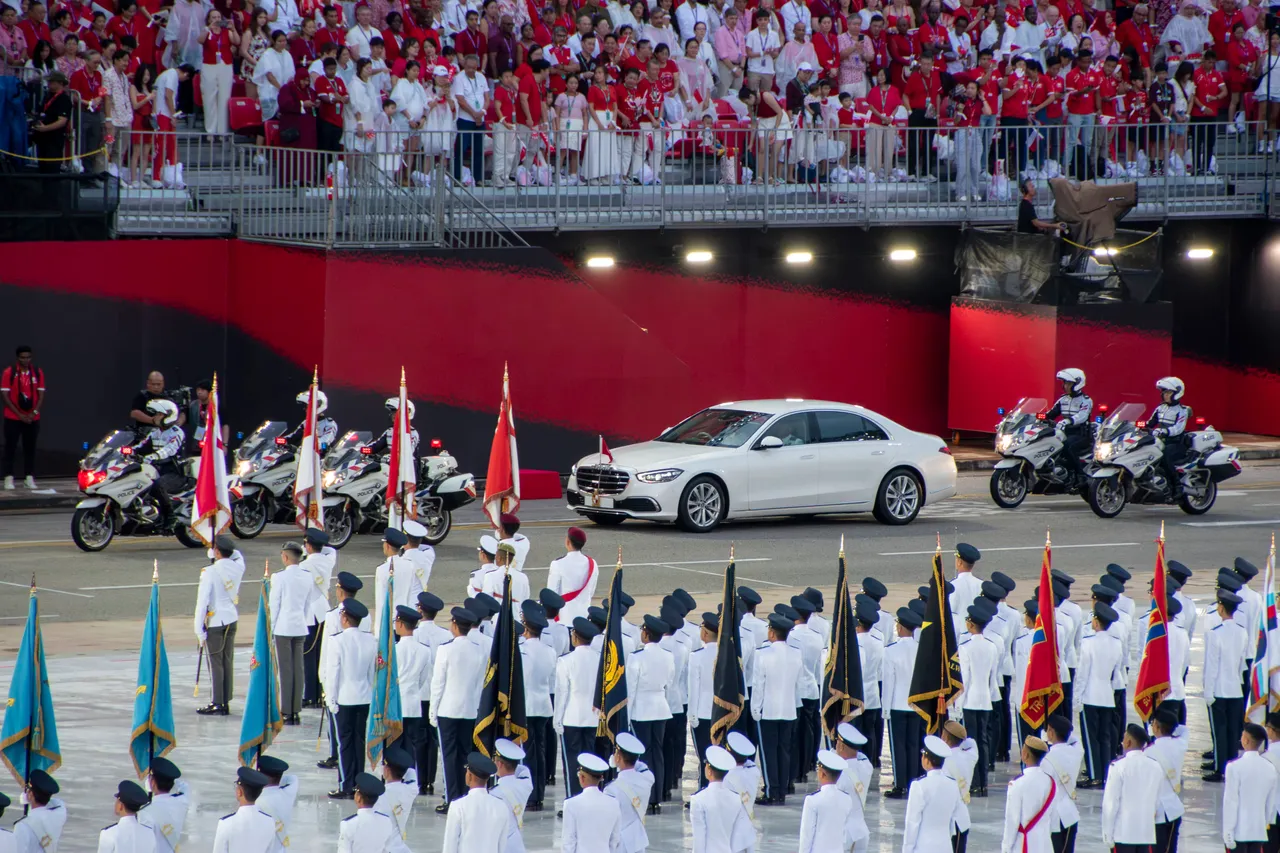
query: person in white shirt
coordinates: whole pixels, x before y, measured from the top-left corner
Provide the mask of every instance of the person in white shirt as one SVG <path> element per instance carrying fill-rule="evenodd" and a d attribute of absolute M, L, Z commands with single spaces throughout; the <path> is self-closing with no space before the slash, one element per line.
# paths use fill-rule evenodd
<path fill-rule="evenodd" d="M 398 684 L 401 698 L 402 722 L 402 733 L 394 744 L 409 754 L 416 756 L 422 748 L 426 735 L 425 731 L 426 723 L 422 715 L 423 703 L 429 699 L 434 657 L 433 649 L 416 638 L 415 633 L 420 620 L 420 612 L 415 608 L 399 605 L 395 609 L 393 628 L 396 638 L 396 653 Z"/>
<path fill-rule="evenodd" d="M 337 564 L 337 551 L 328 545 L 329 537 L 323 530 L 308 528 L 304 535 L 303 547 L 305 555 L 299 567 L 308 574 L 312 585 L 308 599 L 307 630 L 303 653 L 304 682 L 302 708 L 321 707 L 319 677 L 322 629 L 326 614 L 330 608 L 329 591 Z"/>
<path fill-rule="evenodd" d="M 236 811 L 221 818 L 216 827 L 212 849 L 216 853 L 275 853 L 279 848 L 275 819 L 258 808 L 256 802 L 269 781 L 266 775 L 254 769 L 242 766 L 237 769 L 236 796 L 238 807 Z"/>
<path fill-rule="evenodd" d="M 620 732 L 617 736 L 612 762 L 617 772 L 615 778 L 605 786 L 604 793 L 617 801 L 620 809 L 620 842 L 619 853 L 643 853 L 648 846 L 649 840 L 644 825 L 644 817 L 651 793 L 657 782 L 654 774 L 640 758 L 647 748 L 636 736 L 628 732 Z"/>
<path fill-rule="evenodd" d="M 522 747 L 505 738 L 496 738 L 494 745 L 494 761 L 496 768 L 496 779 L 490 790 L 490 795 L 503 804 L 508 816 L 506 836 L 501 849 L 507 853 L 524 853 L 525 849 L 522 833 L 524 815 L 529 803 L 532 790 L 532 780 L 530 768 L 520 763 L 526 759 L 527 753 Z"/>
<path fill-rule="evenodd" d="M 1026 737 L 1035 733 L 1020 713 L 1021 701 L 1025 688 L 1025 677 L 1032 644 L 1034 640 L 1034 631 L 1039 609 L 1038 602 L 1032 598 L 1023 603 L 1022 617 L 1012 651 L 1012 661 L 1013 673 L 1009 693 L 1012 698 L 1010 710 L 1014 721 L 1017 739 L 1024 742 Z M 1060 707 L 1066 708 L 1064 703 Z"/>
<path fill-rule="evenodd" d="M 955 838 L 955 849 L 961 851 L 967 850 L 967 841 L 971 823 L 968 805 L 971 798 L 970 792 L 979 758 L 978 746 L 974 739 L 968 736 L 967 728 L 956 720 L 948 720 L 943 726 L 940 737 L 951 749 L 951 753 L 944 762 L 942 769 L 945 774 L 954 780 L 961 797 L 961 805 L 956 814 L 956 824 L 952 828 Z"/>
<path fill-rule="evenodd" d="M 817 775 L 820 789 L 804 798 L 799 835 L 799 853 L 827 853 L 827 851 L 844 850 L 849 848 L 848 825 L 853 806 L 850 796 L 839 788 L 836 783 L 842 773 L 847 770 L 847 761 L 833 750 L 822 750 L 817 753 Z"/>
<path fill-rule="evenodd" d="M 445 802 L 435 808 L 438 814 L 449 812 L 450 803 L 466 795 L 468 784 L 464 775 L 464 765 L 470 750 L 483 680 L 487 666 L 488 654 L 468 636 L 480 619 L 476 613 L 464 607 L 456 607 L 451 610 L 450 630 L 454 638 L 436 649 L 430 692 L 430 723 L 438 729 L 441 752 L 441 764 L 446 792 Z"/>
<path fill-rule="evenodd" d="M 701 633 L 702 647 L 689 656 L 687 669 L 688 673 L 687 695 L 688 699 L 687 721 L 692 730 L 696 755 L 703 755 L 712 742 L 710 729 L 714 703 L 713 683 L 717 656 L 720 621 L 718 614 L 707 612 L 702 614 Z M 706 782 L 700 763 L 700 772 L 698 784 L 700 790 Z"/>
<path fill-rule="evenodd" d="M 328 795 L 334 799 L 352 799 L 354 780 L 364 767 L 366 726 L 372 694 L 377 642 L 371 634 L 361 630 L 359 626 L 368 616 L 368 608 L 355 598 L 345 598 L 340 605 L 341 633 L 335 638 L 334 647 L 326 659 L 327 668 L 323 679 L 326 686 L 326 699 L 329 711 L 336 720 L 339 761 L 339 786 Z"/>
<path fill-rule="evenodd" d="M 622 849 L 621 834 L 621 805 L 615 798 L 605 794 L 600 788 L 600 783 L 610 767 L 605 760 L 590 752 L 582 752 L 571 762 L 576 768 L 577 793 L 564 801 L 561 853 L 615 853 Z"/>
<path fill-rule="evenodd" d="M 397 746 L 390 746 L 383 751 L 382 780 L 385 786 L 384 792 L 375 803 L 374 809 L 391 817 L 403 840 L 407 840 L 408 823 L 418 792 L 414 758 L 412 754 Z"/>
<path fill-rule="evenodd" d="M 412 607 L 416 604 L 417 597 L 424 589 L 418 565 L 412 560 L 402 555 L 402 551 L 408 544 L 408 538 L 403 532 L 394 528 L 387 528 L 384 532 L 382 542 L 385 561 L 378 566 L 375 572 L 375 589 L 373 602 L 373 632 L 375 637 L 380 635 L 382 620 L 393 618 L 395 608 L 402 605 Z M 385 613 L 388 587 L 390 587 L 390 600 L 391 614 Z"/>
<path fill-rule="evenodd" d="M 868 744 L 867 738 L 857 729 L 848 723 L 840 723 L 837 727 L 834 747 L 837 753 L 845 762 L 846 766 L 837 779 L 837 787 L 850 797 L 851 805 L 846 832 L 846 841 L 851 844 L 853 853 L 866 853 L 869 841 L 869 830 L 865 815 L 865 801 L 874 771 L 872 763 L 862 751 Z"/>
<path fill-rule="evenodd" d="M 197 638 L 208 654 L 212 684 L 212 699 L 211 704 L 197 710 L 198 714 L 227 716 L 229 700 L 233 693 L 234 647 L 238 616 L 238 594 L 244 571 L 244 563 L 232 559 L 235 552 L 234 542 L 223 534 L 215 539 L 213 551 L 218 557 L 213 564 L 202 570 L 198 587 L 194 624 Z"/>
<path fill-rule="evenodd" d="M 725 739 L 726 747 L 737 764 L 724 774 L 723 786 L 739 796 L 749 820 L 753 819 L 756 799 L 762 784 L 762 773 L 754 758 L 757 752 L 756 746 L 740 731 L 730 731 Z M 699 767 L 700 778 L 706 779 L 706 767 Z"/>
<path fill-rule="evenodd" d="M 276 836 L 281 848 L 287 850 L 290 845 L 290 830 L 293 812 L 298 794 L 298 781 L 296 775 L 286 773 L 289 766 L 283 759 L 260 752 L 256 762 L 256 769 L 267 777 L 268 782 L 256 800 L 259 809 L 273 818 L 276 824 Z"/>
<path fill-rule="evenodd" d="M 421 710 L 423 737 L 415 754 L 418 786 L 420 794 L 433 794 L 439 755 L 439 736 L 430 714 L 430 695 L 429 686 L 422 696 Z M 439 597 L 428 591 L 418 595 L 417 607 L 420 617 L 418 626 L 413 633 L 416 640 L 430 648 L 432 653 L 432 673 L 437 649 L 452 639 L 452 635 L 448 629 L 434 623 L 435 618 L 444 605 Z"/>
<path fill-rule="evenodd" d="M 179 778 L 181 774 L 179 768 L 167 758 L 155 757 L 151 759 L 147 781 L 151 796 L 149 804 L 139 813 L 139 820 L 153 829 L 156 837 L 156 850 L 160 853 L 174 853 L 180 845 L 190 804 L 187 785 Z"/>
<path fill-rule="evenodd" d="M 386 785 L 370 773 L 360 773 L 354 781 L 354 797 L 357 813 L 342 820 L 339 827 L 338 853 L 410 853 L 392 817 L 375 809 L 375 805 L 386 792 Z"/>
<path fill-rule="evenodd" d="M 815 605 L 806 597 L 799 595 L 791 597 L 791 607 L 796 613 L 795 626 L 788 636 L 788 644 L 800 651 L 804 669 L 800 695 L 801 705 L 799 709 L 793 746 L 792 777 L 796 782 L 807 782 L 807 774 L 815 766 L 813 757 L 821 745 L 820 699 L 825 661 L 825 651 L 820 633 L 809 625 L 809 618 L 815 611 Z"/>
<path fill-rule="evenodd" d="M 1149 737 L 1141 726 L 1129 724 L 1124 739 L 1125 754 L 1112 765 L 1107 772 L 1103 799 L 1102 822 L 1102 838 L 1105 849 L 1115 848 L 1116 853 L 1136 853 L 1147 850 L 1155 843 L 1155 823 L 1160 791 L 1165 775 L 1159 762 L 1144 752 Z"/>
<path fill-rule="evenodd" d="M 859 602 L 854 610 L 857 620 L 858 648 L 863 679 L 863 712 L 851 722 L 868 740 L 864 751 L 873 766 L 879 766 L 883 735 L 883 709 L 881 693 L 885 647 L 881 640 L 872 633 L 879 617 L 879 610 L 872 602 Z"/>
<path fill-rule="evenodd" d="M 1185 811 L 1180 798 L 1183 762 L 1189 741 L 1189 732 L 1187 728 L 1178 724 L 1175 710 L 1163 705 L 1153 714 L 1150 724 L 1153 739 L 1146 748 L 1146 753 L 1160 764 L 1164 777 L 1160 787 L 1155 825 L 1157 849 L 1177 853 L 1180 824 Z"/>
<path fill-rule="evenodd" d="M 1052 853 L 1053 849 L 1050 830 L 1057 786 L 1054 777 L 1042 767 L 1042 761 L 1050 749 L 1047 743 L 1037 737 L 1028 737 L 1022 748 L 1023 774 L 1010 783 L 1006 800 L 1003 838 L 1001 848 L 1002 853 L 1013 853 L 1020 850 L 1026 853 Z"/>
<path fill-rule="evenodd" d="M 253 68 L 253 81 L 257 87 L 264 121 L 272 120 L 278 112 L 278 92 L 293 79 L 297 64 L 288 49 L 287 29 L 277 26 L 273 30 L 271 38 L 271 48 L 263 53 Z M 286 0 L 291 4 L 293 0 Z"/>
<path fill-rule="evenodd" d="M 919 745 L 921 737 L 921 717 L 908 702 L 918 645 L 912 633 L 922 625 L 922 619 L 907 606 L 897 610 L 896 630 L 897 640 L 885 650 L 883 661 L 884 683 L 881 702 L 889 712 L 889 732 L 890 754 L 893 771 L 893 788 L 883 795 L 891 799 L 906 798 L 908 786 L 920 775 Z"/>
<path fill-rule="evenodd" d="M 1076 579 L 1061 570 L 1055 569 L 1051 573 L 1054 585 L 1055 599 L 1062 598 L 1056 605 L 1058 610 L 1070 618 L 1073 629 L 1064 648 L 1068 670 L 1073 682 L 1076 668 L 1078 667 L 1084 626 L 1086 622 L 1084 610 L 1070 599 L 1070 588 Z M 1061 590 L 1062 596 L 1058 595 Z"/>
<path fill-rule="evenodd" d="M 665 727 L 672 717 L 668 695 L 675 682 L 675 662 L 673 654 L 658 644 L 669 628 L 663 620 L 651 615 L 644 615 L 641 636 L 644 645 L 628 658 L 625 672 L 629 702 L 629 717 L 633 732 L 647 748 L 642 758 L 657 780 L 664 779 L 665 757 L 663 746 Z M 659 814 L 662 790 L 660 780 L 651 790 L 647 814 Z"/>
<path fill-rule="evenodd" d="M 298 725 L 303 694 L 304 676 L 303 654 L 310 612 L 308 608 L 314 586 L 311 575 L 300 567 L 304 549 L 300 544 L 291 541 L 285 543 L 281 551 L 281 559 L 285 568 L 271 577 L 268 611 L 278 660 L 280 693 L 279 697 L 280 711 L 285 725 Z"/>
<path fill-rule="evenodd" d="M 992 724 L 993 705 L 998 699 L 998 666 L 1001 653 L 997 644 L 982 633 L 995 616 L 992 607 L 980 598 L 980 603 L 971 604 L 967 612 L 965 626 L 969 634 L 968 640 L 959 645 L 958 652 L 964 690 L 957 701 L 963 710 L 966 727 L 978 746 L 978 760 L 970 793 L 979 797 L 986 797 L 991 743 L 990 733 Z"/>
<path fill-rule="evenodd" d="M 758 650 L 755 656 L 751 701 L 752 715 L 756 723 L 759 749 L 766 779 L 764 796 L 757 801 L 757 805 L 784 805 L 790 777 L 791 760 L 804 665 L 800 650 L 787 644 L 789 633 L 794 627 L 794 621 L 775 612 L 768 617 L 768 644 Z"/>
<path fill-rule="evenodd" d="M 941 769 L 952 750 L 940 738 L 931 735 L 925 737 L 919 761 L 926 775 L 911 784 L 908 797 L 902 853 L 931 853 L 953 849 L 952 829 L 958 821 L 962 801 L 956 782 Z"/>
<path fill-rule="evenodd" d="M 262 0 L 258 7 L 267 11 L 269 24 L 272 31 L 281 31 L 287 34 L 299 29 L 301 25 L 301 15 L 297 6 L 296 0 Z"/>
<path fill-rule="evenodd" d="M 1073 732 L 1069 718 L 1061 714 L 1055 714 L 1046 721 L 1045 738 L 1050 747 L 1048 753 L 1041 762 L 1040 767 L 1054 777 L 1057 784 L 1054 809 L 1050 816 L 1050 828 L 1054 850 L 1063 853 L 1074 853 L 1079 821 L 1079 812 L 1075 803 L 1075 791 L 1078 777 L 1083 761 L 1083 748 Z"/>
<path fill-rule="evenodd" d="M 678 788 L 683 775 L 684 756 L 687 750 L 688 728 L 687 716 L 690 650 L 683 632 L 687 610 L 683 602 L 673 596 L 665 597 L 659 616 L 667 629 L 658 646 L 672 655 L 674 667 L 673 681 L 666 693 L 671 715 L 664 728 L 662 745 L 663 755 L 663 776 L 656 781 L 663 801 L 671 800 L 673 791 Z"/>
<path fill-rule="evenodd" d="M 372 24 L 372 10 L 367 4 L 357 4 L 355 12 L 357 24 L 347 32 L 345 45 L 351 50 L 353 59 L 371 58 L 371 51 L 370 42 L 381 35 L 380 31 Z"/>
<path fill-rule="evenodd" d="M 975 547 L 967 543 L 958 543 L 955 550 L 955 562 L 956 578 L 952 581 L 953 589 L 949 597 L 954 623 L 959 625 L 963 623 L 969 607 L 980 594 L 983 580 L 973 572 L 974 566 L 981 558 L 981 552 Z"/>
<path fill-rule="evenodd" d="M 1097 602 L 1093 609 L 1093 634 L 1083 639 L 1079 667 L 1076 673 L 1077 696 L 1082 706 L 1081 717 L 1089 782 L 1080 784 L 1081 789 L 1103 787 L 1107 770 L 1115 754 L 1114 726 L 1116 721 L 1114 684 L 1117 679 L 1123 677 L 1123 655 L 1120 641 L 1107 631 L 1119 616 L 1108 604 Z"/>
<path fill-rule="evenodd" d="M 326 698 L 337 694 L 338 685 L 328 680 L 333 671 L 333 659 L 338 650 L 340 636 L 343 630 L 342 618 L 344 601 L 354 597 L 363 587 L 363 582 L 350 572 L 340 571 L 336 577 L 336 590 L 337 605 L 326 613 L 321 632 L 320 668 L 321 696 Z M 330 756 L 316 765 L 323 769 L 340 768 L 338 757 L 338 735 L 336 715 L 327 714 L 330 745 Z M 371 635 L 371 619 L 363 619 L 359 629 Z M 323 706 L 327 711 L 328 702 L 322 698 Z"/>
<path fill-rule="evenodd" d="M 754 28 L 746 35 L 747 77 L 747 86 L 757 91 L 767 91 L 772 88 L 775 71 L 775 61 L 781 50 L 781 43 L 777 32 L 770 28 L 771 16 L 766 9 L 757 9 L 754 18 Z"/>
<path fill-rule="evenodd" d="M 1260 754 L 1267 744 L 1267 736 L 1263 727 L 1251 722 L 1243 725 L 1240 742 L 1242 750 L 1241 756 L 1228 764 L 1222 811 L 1223 819 L 1222 837 L 1226 847 L 1239 853 L 1261 853 L 1268 841 L 1268 826 L 1280 803 L 1280 775 L 1273 764 Z"/>
<path fill-rule="evenodd" d="M 1167 628 L 1170 674 L 1170 689 L 1165 701 L 1169 703 L 1177 715 L 1178 724 L 1185 725 L 1186 720 L 1186 688 L 1185 675 L 1187 671 L 1190 652 L 1190 642 L 1186 629 L 1176 619 L 1181 613 L 1181 603 L 1175 598 L 1170 596 L 1167 600 L 1167 608 L 1168 621 Z M 1140 634 L 1142 643 L 1146 642 L 1147 624 L 1144 617 L 1142 623 L 1135 632 Z"/>
<path fill-rule="evenodd" d="M 510 576 L 513 605 L 517 605 L 529 598 L 530 588 L 529 580 L 526 574 L 515 567 L 516 549 L 510 541 L 503 541 L 498 544 L 495 559 L 495 570 L 487 573 L 483 579 L 482 592 L 491 596 L 497 601 L 502 602 L 506 578 Z M 513 616 L 515 611 L 513 606 Z"/>
<path fill-rule="evenodd" d="M 44 770 L 36 769 L 29 773 L 26 789 L 27 807 L 26 814 L 14 824 L 13 837 L 18 853 L 39 853 L 43 851 L 56 851 L 67 820 L 67 810 L 64 802 L 55 796 L 59 791 L 59 784 Z"/>
<path fill-rule="evenodd" d="M 531 544 L 529 539 L 519 532 L 521 524 L 518 517 L 510 513 L 500 514 L 500 526 L 496 533 L 500 543 L 505 541 L 515 548 L 515 558 L 512 564 L 516 570 L 522 571 L 530 549 Z"/>
<path fill-rule="evenodd" d="M 1219 588 L 1217 592 L 1217 610 L 1215 615 L 1221 622 L 1205 632 L 1202 694 L 1209 707 L 1214 753 L 1212 766 L 1205 765 L 1204 781 L 1223 782 L 1226 765 L 1236 757 L 1244 713 L 1244 702 L 1241 679 L 1245 666 L 1248 632 L 1234 619 L 1243 598 L 1227 589 Z"/>
<path fill-rule="evenodd" d="M 151 828 L 140 822 L 138 814 L 148 803 L 148 795 L 135 781 L 126 780 L 119 783 L 114 804 L 114 812 L 119 821 L 103 829 L 99 834 L 98 853 L 153 853 L 156 848 L 156 838 Z"/>
<path fill-rule="evenodd" d="M 408 540 L 401 554 L 414 565 L 414 573 L 422 590 L 428 589 L 430 579 L 436 556 L 434 549 L 426 540 L 428 533 L 427 528 L 419 522 L 412 520 L 406 520 L 403 525 L 403 531 Z"/>
<path fill-rule="evenodd" d="M 1241 588 L 1235 592 L 1243 599 L 1240 609 L 1241 615 L 1234 618 L 1247 629 L 1251 643 L 1246 651 L 1246 673 L 1242 679 L 1243 693 L 1248 694 L 1248 677 L 1247 670 L 1251 669 L 1256 650 L 1254 646 L 1261 611 L 1263 607 L 1263 597 L 1249 587 L 1249 583 L 1258 573 L 1258 569 L 1250 561 L 1238 556 L 1234 561 L 1232 571 L 1241 580 Z"/>
<path fill-rule="evenodd" d="M 596 561 L 583 552 L 587 539 L 585 531 L 576 527 L 568 529 L 565 539 L 566 555 L 551 562 L 546 587 L 561 596 L 565 602 L 559 613 L 556 621 L 571 624 L 579 617 L 586 617 L 599 577 Z"/>
<path fill-rule="evenodd" d="M 690 803 L 691 836 L 693 853 L 741 853 L 754 849 L 756 834 L 739 794 L 725 785 L 726 774 L 734 770 L 736 763 L 729 751 L 719 746 L 710 746 L 705 753 L 707 786 L 692 797 Z"/>
<path fill-rule="evenodd" d="M 552 694 L 555 685 L 557 654 L 551 646 L 543 642 L 542 638 L 549 625 L 545 609 L 538 601 L 528 600 L 521 603 L 524 632 L 519 644 L 521 654 L 527 724 L 529 732 L 526 761 L 532 776 L 532 791 L 527 810 L 540 811 L 543 807 L 545 787 L 550 769 L 547 764 L 554 739 L 552 724 L 554 710 Z"/>

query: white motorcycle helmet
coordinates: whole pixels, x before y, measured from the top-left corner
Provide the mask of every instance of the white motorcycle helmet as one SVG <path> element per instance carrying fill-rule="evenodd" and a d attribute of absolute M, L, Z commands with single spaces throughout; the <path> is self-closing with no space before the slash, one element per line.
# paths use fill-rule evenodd
<path fill-rule="evenodd" d="M 317 389 L 316 394 L 316 401 L 317 405 L 316 412 L 317 417 L 325 413 L 327 409 L 327 396 L 324 392 Z M 298 403 L 305 405 L 308 403 L 310 391 L 309 390 L 301 392 L 295 399 Z"/>
<path fill-rule="evenodd" d="M 1182 380 L 1174 376 L 1169 376 L 1158 380 L 1156 384 L 1157 389 L 1162 393 L 1167 391 L 1172 393 L 1172 403 L 1179 403 L 1185 392 L 1185 385 Z"/>
<path fill-rule="evenodd" d="M 161 426 L 167 427 L 171 426 L 177 422 L 179 415 L 179 410 L 175 403 L 170 400 L 164 399 L 156 399 L 147 403 L 146 410 L 149 414 L 156 415 L 162 415 L 162 421 Z"/>
<path fill-rule="evenodd" d="M 384 406 L 389 415 L 394 415 L 399 406 L 399 397 L 391 397 L 386 400 Z M 412 422 L 415 416 L 415 407 L 413 401 L 407 401 L 409 418 Z"/>
<path fill-rule="evenodd" d="M 1056 375 L 1056 379 L 1064 383 L 1067 391 L 1070 395 L 1074 396 L 1081 393 L 1086 383 L 1086 377 L 1084 371 L 1074 368 L 1068 368 L 1059 371 Z"/>

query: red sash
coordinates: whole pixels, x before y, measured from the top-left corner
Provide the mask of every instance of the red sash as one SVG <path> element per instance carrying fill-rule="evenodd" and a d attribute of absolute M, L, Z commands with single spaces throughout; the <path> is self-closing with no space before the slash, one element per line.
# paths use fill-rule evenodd
<path fill-rule="evenodd" d="M 1022 853 L 1028 853 L 1028 836 L 1030 831 L 1035 828 L 1044 816 L 1055 799 L 1056 791 L 1056 782 L 1052 776 L 1049 776 L 1051 787 L 1047 799 L 1039 810 L 1030 820 L 1027 824 L 1018 826 L 1018 832 L 1023 835 Z"/>
<path fill-rule="evenodd" d="M 569 592 L 562 593 L 562 597 L 566 604 L 574 600 L 587 588 L 594 576 L 596 569 L 596 562 L 593 558 L 587 557 L 588 563 L 588 571 L 582 585 L 576 590 Z"/>

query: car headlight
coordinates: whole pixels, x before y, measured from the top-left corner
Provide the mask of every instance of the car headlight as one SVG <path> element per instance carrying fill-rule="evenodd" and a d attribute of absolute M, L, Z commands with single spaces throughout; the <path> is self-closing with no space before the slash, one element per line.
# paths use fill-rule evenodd
<path fill-rule="evenodd" d="M 671 482 L 683 474 L 683 470 L 676 468 L 666 468 L 648 471 L 637 474 L 637 479 L 645 483 L 655 484 Z"/>
<path fill-rule="evenodd" d="M 1099 460 L 1104 460 L 1110 457 L 1113 451 L 1113 446 L 1111 442 L 1100 442 L 1095 449 L 1095 458 Z"/>
<path fill-rule="evenodd" d="M 254 468 L 254 464 L 252 460 L 240 460 L 237 466 L 236 474 L 242 477 L 246 476 L 252 473 Z"/>

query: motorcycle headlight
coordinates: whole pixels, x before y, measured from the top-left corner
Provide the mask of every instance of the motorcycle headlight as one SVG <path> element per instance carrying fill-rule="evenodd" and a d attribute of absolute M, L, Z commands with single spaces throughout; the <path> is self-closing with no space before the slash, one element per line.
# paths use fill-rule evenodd
<path fill-rule="evenodd" d="M 998 437 L 997 442 L 997 451 L 1001 453 L 1007 452 L 1011 448 L 1014 438 L 1011 434 L 1005 434 Z"/>
<path fill-rule="evenodd" d="M 1113 446 L 1111 442 L 1099 442 L 1095 450 L 1095 458 L 1100 461 L 1105 460 L 1111 456 L 1113 452 Z"/>
<path fill-rule="evenodd" d="M 683 470 L 676 468 L 666 468 L 643 472 L 637 474 L 637 479 L 644 483 L 657 484 L 670 482 L 676 479 L 683 474 Z"/>
<path fill-rule="evenodd" d="M 339 472 L 335 470 L 325 471 L 322 477 L 322 484 L 324 489 L 328 490 L 341 482 Z"/>
<path fill-rule="evenodd" d="M 251 460 L 240 460 L 237 465 L 236 474 L 242 477 L 249 475 L 253 472 L 254 464 Z"/>

